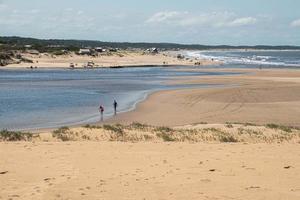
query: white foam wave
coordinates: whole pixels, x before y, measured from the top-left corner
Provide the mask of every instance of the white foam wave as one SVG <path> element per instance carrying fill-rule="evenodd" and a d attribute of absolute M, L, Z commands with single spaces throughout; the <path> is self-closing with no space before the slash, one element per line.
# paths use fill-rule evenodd
<path fill-rule="evenodd" d="M 240 64 L 259 65 L 266 65 L 277 66 L 296 67 L 300 67 L 300 63 L 287 63 L 283 61 L 271 61 L 271 59 L 275 60 L 277 58 L 273 56 L 256 56 L 256 55 L 244 57 L 230 56 L 232 57 L 226 56 L 220 56 L 208 55 L 204 53 L 206 52 L 197 52 L 189 51 L 191 52 L 186 52 L 186 56 L 188 57 L 201 59 L 205 59 L 218 61 L 222 62 L 226 64 Z"/>

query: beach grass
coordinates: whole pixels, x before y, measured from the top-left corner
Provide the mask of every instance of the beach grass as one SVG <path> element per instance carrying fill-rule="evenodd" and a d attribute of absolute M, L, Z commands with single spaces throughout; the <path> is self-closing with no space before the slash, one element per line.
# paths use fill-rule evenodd
<path fill-rule="evenodd" d="M 33 134 L 28 132 L 12 131 L 5 130 L 1 130 L 0 133 L 0 141 L 29 141 L 33 138 Z"/>
<path fill-rule="evenodd" d="M 65 126 L 53 131 L 52 134 L 53 137 L 59 139 L 63 141 L 70 141 L 71 139 L 69 134 L 70 128 Z"/>
<path fill-rule="evenodd" d="M 293 127 L 281 125 L 273 124 L 267 124 L 266 127 L 269 128 L 273 129 L 277 129 L 290 133 L 292 132 Z"/>
<path fill-rule="evenodd" d="M 300 132 L 299 128 L 270 124 L 263 126 L 253 124 L 249 125 L 249 123 L 239 124 L 228 123 L 215 127 L 215 125 L 205 124 L 190 126 L 189 128 L 183 127 L 174 128 L 165 126 L 153 126 L 137 122 L 135 122 L 128 125 L 123 124 L 86 125 L 76 128 L 62 127 L 51 132 L 52 138 L 61 141 L 109 141 L 132 142 L 140 142 L 144 141 L 151 142 L 191 142 L 195 143 L 200 142 L 209 142 L 232 143 L 242 142 L 257 143 L 277 143 L 294 141 L 292 142 L 300 143 Z M 30 133 L 6 131 L 8 130 L 2 130 L 0 133 L 0 141 L 30 141 L 34 136 Z"/>

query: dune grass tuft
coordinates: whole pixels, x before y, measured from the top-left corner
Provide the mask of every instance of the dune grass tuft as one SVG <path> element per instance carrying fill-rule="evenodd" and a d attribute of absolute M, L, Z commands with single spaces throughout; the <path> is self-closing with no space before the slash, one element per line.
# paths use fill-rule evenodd
<path fill-rule="evenodd" d="M 119 135 L 123 135 L 124 134 L 124 130 L 122 129 L 124 129 L 123 125 L 117 124 L 113 125 L 103 125 L 103 129 L 106 130 L 110 131 Z"/>
<path fill-rule="evenodd" d="M 290 133 L 292 132 L 292 127 L 280 125 L 274 124 L 267 124 L 266 127 L 272 129 L 277 129 Z"/>
<path fill-rule="evenodd" d="M 71 140 L 69 134 L 70 128 L 68 127 L 62 127 L 58 129 L 53 131 L 52 134 L 53 137 L 59 139 L 63 141 L 67 141 Z"/>
<path fill-rule="evenodd" d="M 32 139 L 33 135 L 32 133 L 16 131 L 1 130 L 0 133 L 0 141 L 30 141 Z"/>

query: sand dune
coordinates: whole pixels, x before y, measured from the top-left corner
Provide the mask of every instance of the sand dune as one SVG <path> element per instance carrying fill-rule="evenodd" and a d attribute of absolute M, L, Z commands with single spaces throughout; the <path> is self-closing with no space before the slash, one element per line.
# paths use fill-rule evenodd
<path fill-rule="evenodd" d="M 185 65 L 190 66 L 195 64 L 195 62 L 200 62 L 204 65 L 214 64 L 218 63 L 208 60 L 198 60 L 192 59 L 188 60 L 184 59 L 176 59 L 176 53 L 170 53 L 148 54 L 144 54 L 141 52 L 137 52 L 123 51 L 116 53 L 111 53 L 108 55 L 101 55 L 94 57 L 93 56 L 70 54 L 58 56 L 47 54 L 32 55 L 30 54 L 23 54 L 23 57 L 29 59 L 33 61 L 33 63 L 28 63 L 12 64 L 7 66 L 6 68 L 27 68 L 31 66 L 41 68 L 68 68 L 72 62 L 75 66 L 75 68 L 81 68 L 89 62 L 91 61 L 94 62 L 96 67 L 98 67 L 131 66 L 157 65 L 162 65 L 166 66 L 171 65 Z"/>

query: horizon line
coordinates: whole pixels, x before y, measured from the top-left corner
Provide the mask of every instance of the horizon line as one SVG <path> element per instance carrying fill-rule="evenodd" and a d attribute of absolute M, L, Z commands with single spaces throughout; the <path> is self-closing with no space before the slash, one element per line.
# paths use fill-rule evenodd
<path fill-rule="evenodd" d="M 155 42 L 139 41 L 133 42 L 125 41 L 119 42 L 121 41 L 106 41 L 94 39 L 76 39 L 72 38 L 68 39 L 58 38 L 43 38 L 26 36 L 8 35 L 0 35 L 0 38 L 16 38 L 27 39 L 44 40 L 44 41 L 48 40 L 52 40 L 71 41 L 81 41 L 94 42 L 113 43 L 118 44 L 116 43 L 140 44 L 169 44 L 187 46 L 199 46 L 218 47 L 222 46 L 235 47 L 259 47 L 263 46 L 270 47 L 293 47 L 300 48 L 300 45 L 280 44 L 281 45 L 257 44 L 253 45 L 245 44 L 240 45 L 222 44 L 207 44 L 191 43 L 187 43 L 167 42 Z"/>

